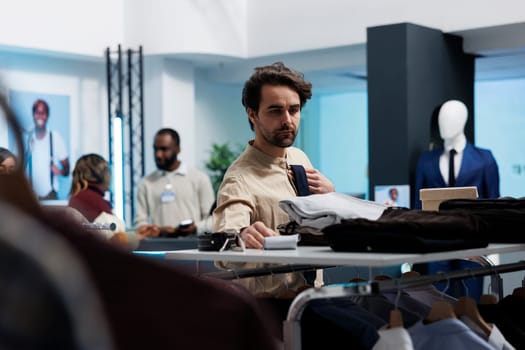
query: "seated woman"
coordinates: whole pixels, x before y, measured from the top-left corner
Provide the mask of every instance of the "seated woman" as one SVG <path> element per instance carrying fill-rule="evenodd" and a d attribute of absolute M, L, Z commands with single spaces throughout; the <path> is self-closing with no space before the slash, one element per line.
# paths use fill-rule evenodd
<path fill-rule="evenodd" d="M 2 147 L 0 147 L 0 174 L 5 174 L 12 173 L 14 170 L 16 166 L 16 156 L 7 149 Z"/>
<path fill-rule="evenodd" d="M 111 175 L 108 163 L 103 157 L 97 154 L 91 153 L 80 157 L 76 163 L 72 175 L 72 182 L 68 206 L 77 210 L 91 223 L 106 224 L 115 224 L 117 228 L 111 229 L 106 229 L 96 228 L 97 232 L 111 241 L 126 248 L 134 249 L 138 244 L 134 238 L 130 237 L 125 233 L 126 229 L 123 221 L 113 214 L 112 206 L 104 197 L 105 192 L 110 188 Z"/>
<path fill-rule="evenodd" d="M 112 206 L 104 197 L 105 192 L 109 190 L 111 176 L 108 163 L 104 158 L 97 154 L 92 153 L 80 157 L 76 163 L 72 175 L 72 182 L 68 206 L 75 208 L 87 218 L 91 222 L 95 221 L 98 216 L 102 213 L 112 214 Z"/>

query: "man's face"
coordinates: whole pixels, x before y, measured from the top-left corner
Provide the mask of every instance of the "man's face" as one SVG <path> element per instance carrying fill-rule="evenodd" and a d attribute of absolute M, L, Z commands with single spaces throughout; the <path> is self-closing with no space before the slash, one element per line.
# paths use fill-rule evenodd
<path fill-rule="evenodd" d="M 160 134 L 155 137 L 154 146 L 154 156 L 156 165 L 158 169 L 163 170 L 172 170 L 172 166 L 177 162 L 177 156 L 180 151 L 180 147 L 175 144 L 175 142 L 169 134 Z"/>
<path fill-rule="evenodd" d="M 254 129 L 257 137 L 262 137 L 265 143 L 280 147 L 288 147 L 292 145 L 297 134 L 300 120 L 300 99 L 298 93 L 286 86 L 282 86 L 264 85 L 261 90 L 261 99 L 258 112 L 249 109 L 248 113 L 250 119 L 254 125 Z"/>
<path fill-rule="evenodd" d="M 41 128 L 39 129 L 45 128 L 47 121 L 49 116 L 44 104 L 40 103 L 36 106 L 33 116 L 36 128 Z"/>

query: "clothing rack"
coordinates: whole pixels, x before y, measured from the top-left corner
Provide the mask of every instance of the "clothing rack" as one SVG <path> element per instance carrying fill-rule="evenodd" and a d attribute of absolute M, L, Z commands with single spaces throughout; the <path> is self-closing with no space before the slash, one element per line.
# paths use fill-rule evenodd
<path fill-rule="evenodd" d="M 264 276 L 272 274 L 274 275 L 284 273 L 297 272 L 314 271 L 320 269 L 324 269 L 337 267 L 333 265 L 315 265 L 305 264 L 299 265 L 288 265 L 265 267 L 246 269 L 219 271 L 207 272 L 199 275 L 203 277 L 210 277 L 228 280 L 233 280 L 243 278 Z M 497 273 L 491 277 L 491 291 L 501 299 L 503 292 L 503 282 L 501 278 Z M 488 265 L 493 265 L 493 262 L 485 256 L 469 257 L 469 259 L 474 258 L 478 259 Z M 522 285 L 525 287 L 525 278 Z"/>
<path fill-rule="evenodd" d="M 325 286 L 321 288 L 311 288 L 304 291 L 297 296 L 293 301 L 289 309 L 286 321 L 284 323 L 283 330 L 285 350 L 301 350 L 301 335 L 300 320 L 306 307 L 309 302 L 316 299 L 337 298 L 355 295 L 367 295 L 378 294 L 382 291 L 392 290 L 428 285 L 437 282 L 485 276 L 511 272 L 525 270 L 525 261 L 494 266 L 487 266 L 478 268 L 453 271 L 421 276 L 375 281 L 338 284 Z"/>
<path fill-rule="evenodd" d="M 277 274 L 293 272 L 297 272 L 314 271 L 318 269 L 323 269 L 330 268 L 336 266 L 328 265 L 310 265 L 306 264 L 304 265 L 283 265 L 267 267 L 253 268 L 247 269 L 233 270 L 233 269 L 224 271 L 210 272 L 200 274 L 200 276 L 218 278 L 228 280 L 233 280 L 242 278 L 264 276 L 273 274 Z"/>

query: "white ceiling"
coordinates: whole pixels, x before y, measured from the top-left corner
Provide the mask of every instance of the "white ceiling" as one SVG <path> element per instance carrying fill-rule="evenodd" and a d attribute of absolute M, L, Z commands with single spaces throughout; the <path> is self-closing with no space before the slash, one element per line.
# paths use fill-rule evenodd
<path fill-rule="evenodd" d="M 186 57 L 199 67 L 200 71 L 211 81 L 229 84 L 242 84 L 251 73 L 254 67 L 277 61 L 282 61 L 305 74 L 305 78 L 312 82 L 316 92 L 328 93 L 342 91 L 366 91 L 366 44 L 332 48 L 245 59 L 206 57 Z M 525 78 L 525 23 L 514 24 L 450 33 L 464 38 L 464 51 L 477 56 L 475 70 L 476 80 L 508 79 Z"/>

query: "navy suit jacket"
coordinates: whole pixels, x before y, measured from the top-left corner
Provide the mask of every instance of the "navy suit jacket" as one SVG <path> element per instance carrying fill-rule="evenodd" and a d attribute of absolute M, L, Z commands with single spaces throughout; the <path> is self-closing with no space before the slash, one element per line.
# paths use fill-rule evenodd
<path fill-rule="evenodd" d="M 496 198 L 500 196 L 499 187 L 499 174 L 497 164 L 490 150 L 479 148 L 471 144 L 467 143 L 463 153 L 463 157 L 458 175 L 456 179 L 455 187 L 472 186 L 476 186 L 479 198 Z M 448 187 L 440 172 L 439 165 L 439 159 L 443 151 L 443 147 L 435 150 L 424 152 L 420 157 L 417 164 L 416 171 L 415 188 L 413 208 L 421 208 L 421 204 L 419 196 L 419 190 L 423 188 L 435 188 Z"/>

